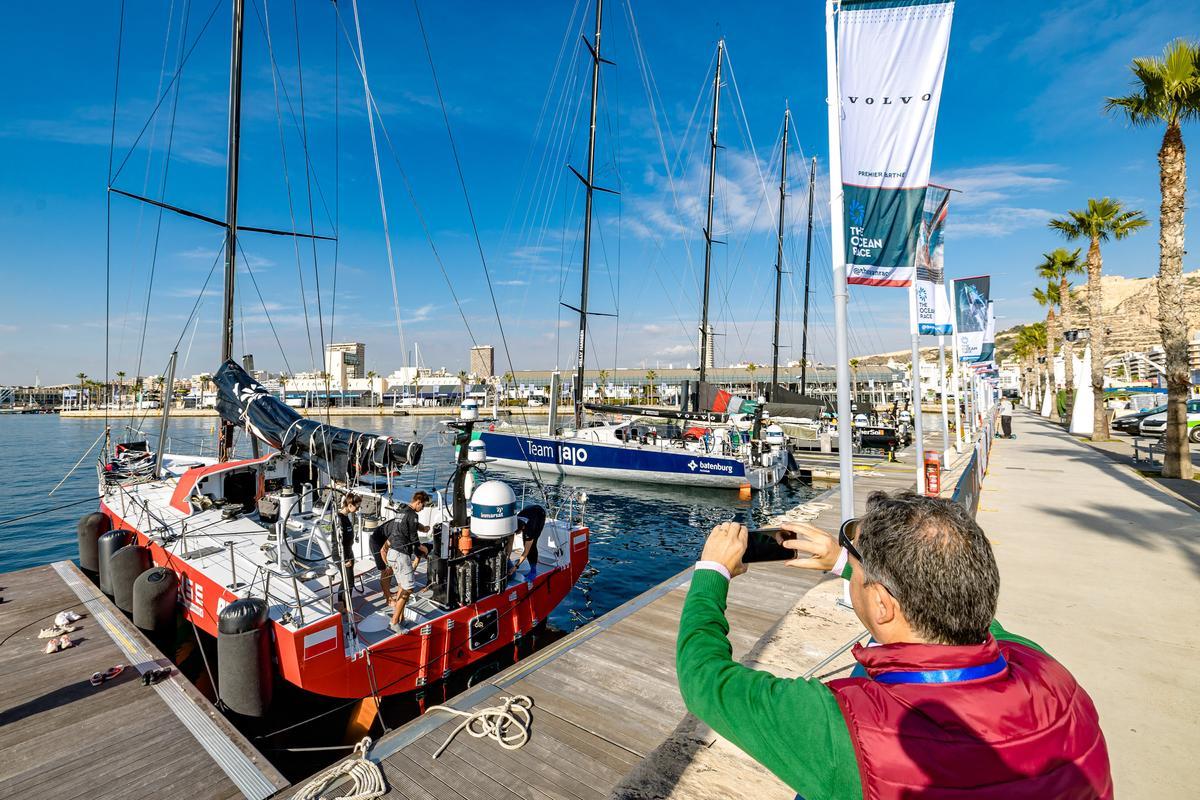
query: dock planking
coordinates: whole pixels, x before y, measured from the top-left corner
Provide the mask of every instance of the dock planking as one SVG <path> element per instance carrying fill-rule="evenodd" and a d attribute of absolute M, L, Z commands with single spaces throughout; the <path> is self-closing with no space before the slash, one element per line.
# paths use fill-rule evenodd
<path fill-rule="evenodd" d="M 171 663 L 68 561 L 0 575 L 5 601 L 0 607 L 0 752 L 0 799 L 46 794 L 61 798 L 134 798 L 185 795 L 194 800 L 270 796 L 288 783 L 214 707 L 178 673 L 150 688 L 141 684 L 142 672 Z M 47 641 L 36 638 L 40 629 L 52 625 L 55 614 L 68 609 L 83 615 L 71 637 L 76 646 L 53 654 L 43 652 Z M 89 677 L 118 664 L 127 666 L 120 676 L 95 687 Z"/>
<path fill-rule="evenodd" d="M 675 643 L 679 616 L 689 586 L 690 568 L 447 702 L 450 707 L 472 711 L 501 704 L 506 696 L 525 695 L 534 700 L 530 741 L 518 751 L 505 750 L 493 742 L 461 733 L 436 761 L 432 755 L 462 719 L 441 714 L 426 714 L 383 737 L 371 750 L 371 759 L 381 764 L 389 786 L 388 798 L 496 798 L 588 800 L 607 797 L 635 767 L 672 735 L 688 715 L 675 678 Z M 731 585 L 727 610 L 734 658 L 742 659 L 794 606 L 796 601 L 825 577 L 774 563 L 758 563 Z M 855 507 L 860 513 L 872 491 L 912 490 L 915 482 L 914 465 L 878 460 L 854 478 Z M 813 499 L 820 510 L 812 524 L 832 532 L 839 527 L 839 486 Z M 943 479 L 943 486 L 951 488 L 968 460 L 961 457 Z"/>

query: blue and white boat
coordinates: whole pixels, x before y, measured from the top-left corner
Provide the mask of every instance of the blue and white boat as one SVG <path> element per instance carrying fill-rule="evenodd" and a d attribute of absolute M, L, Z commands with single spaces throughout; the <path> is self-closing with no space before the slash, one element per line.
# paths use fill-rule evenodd
<path fill-rule="evenodd" d="M 686 432 L 671 419 L 724 416 L 713 414 L 677 412 L 673 410 L 619 408 L 629 419 L 576 429 L 568 428 L 553 434 L 505 424 L 478 433 L 490 461 L 498 466 L 528 470 L 545 479 L 563 475 L 655 483 L 671 485 L 739 489 L 761 489 L 778 483 L 786 477 L 789 455 L 781 428 L 769 425 L 759 440 L 750 438 L 751 420 L 743 418 L 705 429 L 703 433 Z"/>
<path fill-rule="evenodd" d="M 580 306 L 567 306 L 579 314 L 578 348 L 574 384 L 574 425 L 558 428 L 554 408 L 558 398 L 557 382 L 552 385 L 550 423 L 542 432 L 501 424 L 498 428 L 480 432 L 489 460 L 500 466 L 525 469 L 546 477 L 564 475 L 677 485 L 756 489 L 776 484 L 785 477 L 789 458 L 782 429 L 772 427 L 775 443 L 755 434 L 761 433 L 761 417 L 690 410 L 698 405 L 675 410 L 589 406 L 590 410 L 625 416 L 621 421 L 584 425 L 584 375 L 588 315 L 588 292 L 594 191 L 594 166 L 597 104 L 600 75 L 599 31 L 600 19 L 598 10 L 596 45 L 592 48 L 591 116 L 586 175 L 573 170 L 585 189 Z M 703 300 L 699 330 L 709 332 L 708 311 L 713 214 L 718 102 L 714 100 L 710 149 L 710 178 Z M 719 97 L 724 43 L 719 43 L 713 87 Z M 701 336 L 699 379 L 704 384 L 708 336 Z M 704 422 L 706 427 L 684 431 L 679 421 Z"/>

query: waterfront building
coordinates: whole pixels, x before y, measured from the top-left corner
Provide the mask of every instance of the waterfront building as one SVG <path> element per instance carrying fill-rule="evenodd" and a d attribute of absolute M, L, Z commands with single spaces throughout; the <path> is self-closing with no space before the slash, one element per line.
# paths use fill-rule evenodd
<path fill-rule="evenodd" d="M 494 347 L 490 345 L 479 345 L 471 348 L 469 358 L 469 373 L 472 377 L 485 379 L 494 377 Z"/>

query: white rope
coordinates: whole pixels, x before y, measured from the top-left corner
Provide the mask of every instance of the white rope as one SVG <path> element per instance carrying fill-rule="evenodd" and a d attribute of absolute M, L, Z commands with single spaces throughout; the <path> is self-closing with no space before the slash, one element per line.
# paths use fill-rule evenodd
<path fill-rule="evenodd" d="M 380 766 L 365 757 L 372 743 L 371 737 L 365 737 L 353 750 L 358 757 L 344 760 L 320 773 L 303 786 L 294 796 L 302 800 L 373 800 L 388 792 Z M 350 786 L 341 794 L 325 794 L 326 790 L 335 783 L 347 777 L 350 781 Z"/>
<path fill-rule="evenodd" d="M 452 731 L 440 748 L 434 753 L 433 758 L 438 758 L 458 734 L 465 729 L 471 737 L 491 739 L 505 749 L 515 750 L 524 746 L 529 738 L 532 701 L 527 695 L 507 696 L 503 705 L 484 708 L 474 712 L 464 711 L 441 705 L 431 707 L 427 712 L 444 711 L 466 719 Z"/>

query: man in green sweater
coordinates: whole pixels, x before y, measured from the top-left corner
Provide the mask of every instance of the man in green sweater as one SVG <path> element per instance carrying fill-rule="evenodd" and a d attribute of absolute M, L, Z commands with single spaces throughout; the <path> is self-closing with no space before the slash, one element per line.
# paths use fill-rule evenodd
<path fill-rule="evenodd" d="M 677 672 L 680 691 L 690 711 L 779 777 L 803 798 L 1081 798 L 1113 796 L 1106 748 L 1092 701 L 1066 670 L 1032 642 L 1008 633 L 994 619 L 1000 577 L 988 540 L 968 512 L 953 502 L 907 493 L 890 496 L 878 492 L 869 498 L 867 515 L 844 525 L 838 538 L 806 524 L 786 524 L 779 543 L 798 552 L 790 566 L 831 571 L 849 580 L 854 612 L 871 635 L 872 645 L 853 650 L 859 666 L 852 677 L 829 681 L 780 678 L 733 662 L 724 612 L 729 582 L 746 571 L 747 529 L 733 522 L 713 529 L 696 568 L 682 614 L 677 645 Z"/>

